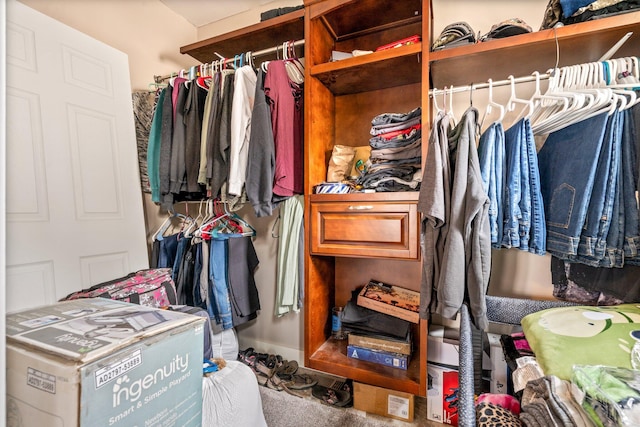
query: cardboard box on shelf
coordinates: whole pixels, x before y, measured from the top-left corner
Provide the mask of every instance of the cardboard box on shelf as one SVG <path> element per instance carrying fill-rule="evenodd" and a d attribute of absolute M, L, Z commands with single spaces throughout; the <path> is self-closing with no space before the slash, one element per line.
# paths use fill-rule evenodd
<path fill-rule="evenodd" d="M 354 382 L 354 399 L 353 408 L 367 412 L 404 421 L 412 422 L 414 418 L 414 395 L 407 393 L 356 382 Z"/>
<path fill-rule="evenodd" d="M 430 325 L 429 330 L 427 348 L 427 358 L 428 362 L 455 367 L 459 366 L 459 340 L 448 338 L 445 331 L 450 329 L 440 325 Z"/>
<path fill-rule="evenodd" d="M 458 417 L 457 408 L 459 388 L 458 374 L 457 370 L 434 365 L 428 364 L 427 417 L 430 420 L 452 425 L 458 426 Z"/>
<path fill-rule="evenodd" d="M 6 318 L 7 356 L 7 419 L 10 423 L 19 421 L 24 425 L 33 425 L 69 427 L 80 426 L 182 425 L 201 426 L 202 403 L 203 317 L 100 298 L 62 302 L 49 306 L 8 314 Z"/>
<path fill-rule="evenodd" d="M 501 342 L 500 341 L 500 334 L 487 333 L 490 353 L 488 359 L 490 366 L 491 373 L 490 392 L 498 394 L 507 393 L 507 387 L 509 375 L 508 368 Z M 486 358 L 486 352 L 484 356 Z"/>
<path fill-rule="evenodd" d="M 379 281 L 371 280 L 363 287 L 357 298 L 357 304 L 364 307 L 414 323 L 419 323 L 419 314 L 420 296 L 419 292 L 388 284 Z"/>

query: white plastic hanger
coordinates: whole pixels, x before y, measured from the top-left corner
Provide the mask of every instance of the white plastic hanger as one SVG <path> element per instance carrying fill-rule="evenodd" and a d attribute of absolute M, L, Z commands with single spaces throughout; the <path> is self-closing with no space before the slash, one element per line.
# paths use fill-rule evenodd
<path fill-rule="evenodd" d="M 436 115 L 440 113 L 444 113 L 444 110 L 441 108 L 440 107 L 437 102 L 437 93 L 434 93 L 432 96 L 433 100 L 433 104 L 437 114 Z"/>
<path fill-rule="evenodd" d="M 480 122 L 480 128 L 484 130 L 484 124 L 485 120 L 492 112 L 494 107 L 498 108 L 499 112 L 499 117 L 494 121 L 500 122 L 503 120 L 505 113 L 506 107 L 494 101 L 493 96 L 493 83 L 492 79 L 488 79 L 488 85 L 489 83 L 488 89 L 489 97 L 486 109 L 481 121 Z"/>
<path fill-rule="evenodd" d="M 454 89 L 453 84 L 449 89 L 449 93 L 448 97 L 449 101 L 449 106 L 448 110 L 445 106 L 447 116 L 448 116 L 450 120 L 450 124 L 454 127 L 456 122 L 455 117 L 453 111 L 453 97 Z"/>
<path fill-rule="evenodd" d="M 283 59 L 288 76 L 291 81 L 297 84 L 302 84 L 304 81 L 304 67 L 295 55 L 295 50 L 292 42 L 287 41 L 283 43 L 282 50 L 283 48 Z"/>
<path fill-rule="evenodd" d="M 506 108 L 508 112 L 513 112 L 516 108 L 516 104 L 524 104 L 527 108 L 527 116 L 531 114 L 534 108 L 534 104 L 532 99 L 520 99 L 516 97 L 515 86 L 515 79 L 513 75 L 511 75 L 507 78 L 510 80 L 510 86 L 511 90 L 510 97 L 507 103 L 507 107 Z"/>

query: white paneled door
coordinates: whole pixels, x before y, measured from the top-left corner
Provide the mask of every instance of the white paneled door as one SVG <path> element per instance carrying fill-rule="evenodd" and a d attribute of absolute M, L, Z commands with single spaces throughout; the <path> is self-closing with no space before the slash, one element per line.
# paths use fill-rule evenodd
<path fill-rule="evenodd" d="M 6 92 L 6 306 L 7 312 L 52 303 L 71 292 L 148 267 L 144 218 L 137 162 L 136 141 L 127 55 L 14 0 L 7 3 L 6 42 L 7 87 Z"/>

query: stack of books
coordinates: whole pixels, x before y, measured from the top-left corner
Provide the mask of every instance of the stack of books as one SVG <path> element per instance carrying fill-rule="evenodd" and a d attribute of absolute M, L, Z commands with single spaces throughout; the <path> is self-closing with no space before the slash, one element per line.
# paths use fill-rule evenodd
<path fill-rule="evenodd" d="M 356 302 L 351 301 L 347 303 L 343 316 L 342 326 L 348 333 L 347 355 L 351 358 L 377 363 L 382 365 L 407 370 L 412 351 L 411 323 L 419 323 L 419 293 L 377 281 L 371 280 L 360 292 L 354 295 Z"/>

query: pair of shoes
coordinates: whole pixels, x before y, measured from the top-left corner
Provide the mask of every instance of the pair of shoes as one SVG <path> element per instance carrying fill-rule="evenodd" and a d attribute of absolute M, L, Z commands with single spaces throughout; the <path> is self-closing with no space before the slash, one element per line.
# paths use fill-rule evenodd
<path fill-rule="evenodd" d="M 250 367 L 255 371 L 255 364 L 257 359 L 258 353 L 257 354 L 251 346 L 245 350 L 240 350 L 238 353 L 238 360 Z"/>
<path fill-rule="evenodd" d="M 285 380 L 284 382 L 287 388 L 294 390 L 302 390 L 310 388 L 317 384 L 317 379 L 307 374 L 292 374 L 289 380 Z"/>
<path fill-rule="evenodd" d="M 279 360 L 276 364 L 276 372 L 282 379 L 287 380 L 291 379 L 293 375 L 297 372 L 298 368 L 298 363 L 294 360 L 290 361 L 284 360 L 278 355 Z"/>
<path fill-rule="evenodd" d="M 305 380 L 296 382 L 288 381 L 290 382 L 284 381 L 276 374 L 276 368 L 270 368 L 261 361 L 258 361 L 255 365 L 256 369 L 259 374 L 258 379 L 259 384 L 278 391 L 284 390 L 288 393 L 298 397 L 303 398 L 304 396 L 294 391 L 294 389 L 288 385 L 292 384 L 298 390 L 305 388 L 303 383 L 307 381 Z M 312 386 L 312 384 L 306 387 Z"/>
<path fill-rule="evenodd" d="M 342 407 L 346 407 L 351 405 L 352 401 L 352 397 L 349 391 L 333 389 L 317 384 L 312 387 L 312 395 L 318 399 L 323 403 L 331 406 Z"/>

